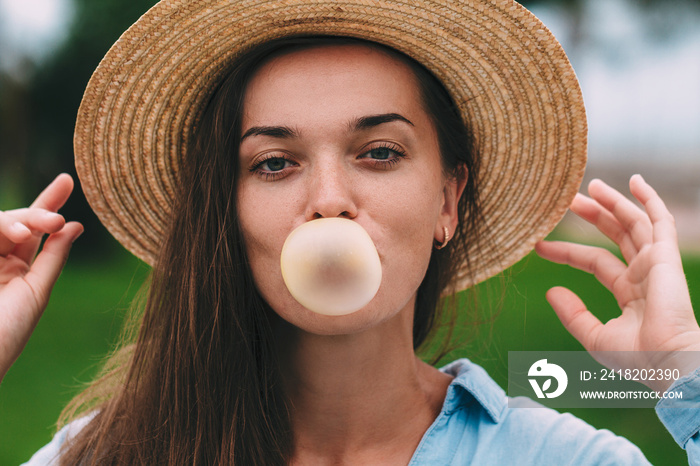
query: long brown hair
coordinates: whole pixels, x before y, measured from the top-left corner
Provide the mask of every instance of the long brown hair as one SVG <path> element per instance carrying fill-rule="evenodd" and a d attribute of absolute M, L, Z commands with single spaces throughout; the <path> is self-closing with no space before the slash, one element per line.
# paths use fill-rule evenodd
<path fill-rule="evenodd" d="M 182 170 L 182 181 L 168 234 L 151 277 L 150 289 L 142 318 L 137 317 L 138 336 L 135 343 L 125 344 L 108 362 L 102 376 L 64 410 L 63 420 L 91 411 L 95 417 L 64 450 L 60 464 L 207 464 L 271 465 L 287 463 L 292 451 L 290 421 L 272 336 L 277 316 L 256 291 L 237 220 L 236 190 L 243 96 L 248 82 L 263 63 L 281 54 L 321 44 L 369 43 L 348 38 L 308 37 L 270 42 L 254 48 L 237 61 L 212 96 L 198 124 Z M 456 235 L 467 235 L 478 216 L 478 199 L 475 182 L 477 166 L 471 137 L 454 103 L 438 80 L 422 66 L 395 51 L 372 44 L 408 64 L 416 75 L 426 110 L 436 125 L 445 174 L 456 177 L 469 175 L 466 189 L 459 204 L 460 228 Z M 453 241 L 448 248 L 433 253 L 426 276 L 418 291 L 414 322 L 414 349 L 424 343 L 436 321 L 440 294 L 454 275 L 453 250 L 465 241 Z"/>

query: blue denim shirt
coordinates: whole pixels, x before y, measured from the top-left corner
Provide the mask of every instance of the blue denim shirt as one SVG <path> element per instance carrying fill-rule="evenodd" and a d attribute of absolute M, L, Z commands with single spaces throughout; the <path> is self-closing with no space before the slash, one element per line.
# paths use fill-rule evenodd
<path fill-rule="evenodd" d="M 528 398 L 511 398 L 511 406 L 515 403 L 522 407 L 514 408 L 508 407 L 508 399 L 503 391 L 482 368 L 466 359 L 459 359 L 441 370 L 455 377 L 448 389 L 441 412 L 423 437 L 408 466 L 431 465 L 553 465 L 643 465 L 649 463 L 639 449 L 627 440 L 607 430 L 598 430 L 570 414 L 544 408 Z M 657 414 L 678 444 L 687 451 L 689 463 L 700 466 L 700 368 L 693 373 L 676 381 L 669 389 L 677 391 L 683 389 L 683 399 L 663 399 L 656 406 Z M 77 420 L 61 429 L 50 443 L 37 452 L 26 465 L 32 466 L 53 464 L 62 444 L 88 423 L 88 417 Z"/>
<path fill-rule="evenodd" d="M 638 448 L 627 440 L 607 430 L 598 430 L 572 415 L 546 408 L 527 398 L 512 398 L 510 405 L 504 392 L 481 367 L 463 358 L 441 369 L 455 377 L 448 389 L 442 411 L 424 436 L 409 465 L 503 465 L 507 464 L 530 465 L 643 465 L 649 463 Z M 679 445 L 687 450 L 689 464 L 700 465 L 700 368 L 693 373 L 676 381 L 669 389 L 676 391 L 683 389 L 684 399 L 664 399 L 656 405 L 657 414 Z"/>

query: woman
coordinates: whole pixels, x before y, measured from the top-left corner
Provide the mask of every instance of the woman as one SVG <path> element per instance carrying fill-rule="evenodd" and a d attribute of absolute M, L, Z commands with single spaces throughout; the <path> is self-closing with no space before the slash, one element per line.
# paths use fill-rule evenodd
<path fill-rule="evenodd" d="M 370 464 L 597 463 L 606 458 L 639 465 L 644 456 L 626 441 L 549 410 L 507 409 L 502 392 L 477 366 L 462 360 L 439 372 L 414 355 L 431 331 L 439 296 L 482 280 L 518 259 L 557 222 L 580 182 L 583 148 L 580 97 L 549 36 L 534 48 L 560 67 L 543 96 L 525 93 L 542 86 L 531 69 L 515 64 L 485 84 L 478 78 L 492 58 L 487 52 L 480 67 L 470 68 L 483 93 L 465 109 L 465 89 L 455 88 L 455 65 L 422 65 L 377 41 L 438 61 L 449 48 L 443 43 L 425 54 L 386 37 L 403 5 L 387 2 L 368 13 L 384 30 L 357 19 L 356 5 L 333 3 L 288 20 L 256 6 L 254 27 L 274 31 L 275 37 L 258 37 L 253 27 L 235 32 L 257 38 L 237 47 L 226 67 L 203 77 L 183 66 L 196 48 L 182 51 L 183 41 L 196 40 L 197 21 L 236 15 L 238 28 L 248 21 L 241 5 L 159 4 L 117 43 L 87 89 L 76 131 L 77 164 L 94 208 L 112 231 L 130 250 L 154 265 L 150 295 L 136 341 L 115 358 L 112 368 L 86 397 L 102 398 L 32 460 L 38 464 L 60 453 L 60 463 L 278 464 L 355 463 Z M 700 338 L 682 275 L 672 224 L 661 200 L 639 176 L 631 180 L 632 193 L 646 206 L 647 214 L 600 182 L 590 185 L 591 198 L 576 197 L 571 208 L 621 245 L 628 267 L 603 250 L 562 243 L 537 243 L 542 256 L 594 272 L 618 297 L 624 316 L 602 327 L 569 291 L 550 291 L 550 301 L 566 326 L 589 350 L 696 350 Z M 362 309 L 344 316 L 324 317 L 301 306 L 286 288 L 279 265 L 284 240 L 298 225 L 324 218 L 344 218 L 363 226 L 377 247 L 383 276 L 377 295 Z M 2 329 L 19 338 L 3 353 L 3 370 L 16 357 L 42 310 L 70 245 L 82 228 L 53 214 L 70 194 L 71 180 L 61 176 L 27 209 L 2 214 L 2 251 L 9 277 L 1 293 L 19 321 Z M 501 20 L 535 21 L 516 5 L 460 3 L 461 11 L 484 8 L 492 36 Z M 179 52 L 178 67 L 131 65 L 168 54 L 143 55 L 154 43 Z M 297 38 L 312 33 L 339 34 L 352 29 L 357 39 Z M 30 269 L 38 243 L 31 231 L 52 234 Z M 199 114 L 182 102 L 198 92 L 206 110 Z M 177 134 L 189 127 L 183 158 L 166 158 L 181 149 Z M 215 57 L 232 49 L 230 38 L 207 50 Z M 505 99 L 487 95 L 496 83 L 511 91 Z M 164 215 L 159 196 L 170 193 L 174 203 Z M 142 101 L 134 87 L 150 88 L 151 100 Z M 424 27 L 424 32 L 450 30 L 450 23 Z M 135 52 L 122 50 L 137 37 L 144 41 Z M 418 26 L 413 8 L 402 25 Z M 212 69 L 218 58 L 203 61 L 200 54 L 193 59 Z M 655 294 L 676 288 L 661 304 Z M 696 368 L 689 363 L 677 368 L 686 375 Z M 422 14 L 441 12 L 431 3 Z M 527 97 L 546 108 L 525 105 Z M 536 170 L 522 170 L 527 160 Z"/>

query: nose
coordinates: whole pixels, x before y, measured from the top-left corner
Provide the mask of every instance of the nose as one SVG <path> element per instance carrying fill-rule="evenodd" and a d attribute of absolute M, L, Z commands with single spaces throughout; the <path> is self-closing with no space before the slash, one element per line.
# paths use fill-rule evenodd
<path fill-rule="evenodd" d="M 322 218 L 342 217 L 350 219 L 357 217 L 357 208 L 355 200 L 355 187 L 349 174 L 340 161 L 318 164 L 312 172 L 309 181 L 307 206 L 305 216 L 307 221 Z"/>

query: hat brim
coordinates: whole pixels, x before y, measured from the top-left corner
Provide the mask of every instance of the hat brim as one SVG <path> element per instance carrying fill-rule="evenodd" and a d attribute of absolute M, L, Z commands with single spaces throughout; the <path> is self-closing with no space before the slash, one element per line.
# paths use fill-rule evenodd
<path fill-rule="evenodd" d="M 485 221 L 479 224 L 475 244 L 469 244 L 471 270 L 460 269 L 456 289 L 463 289 L 495 275 L 523 257 L 560 222 L 581 183 L 586 162 L 587 126 L 582 96 L 576 76 L 562 48 L 546 27 L 526 9 L 511 0 L 421 1 L 332 1 L 288 0 L 277 2 L 253 0 L 162 1 L 141 17 L 109 50 L 90 80 L 79 110 L 74 139 L 76 168 L 89 204 L 112 235 L 137 257 L 154 265 L 172 209 L 179 168 L 192 128 L 214 88 L 238 56 L 257 44 L 286 36 L 313 35 L 349 36 L 380 43 L 403 52 L 429 69 L 444 83 L 475 135 L 481 164 L 478 181 Z"/>

